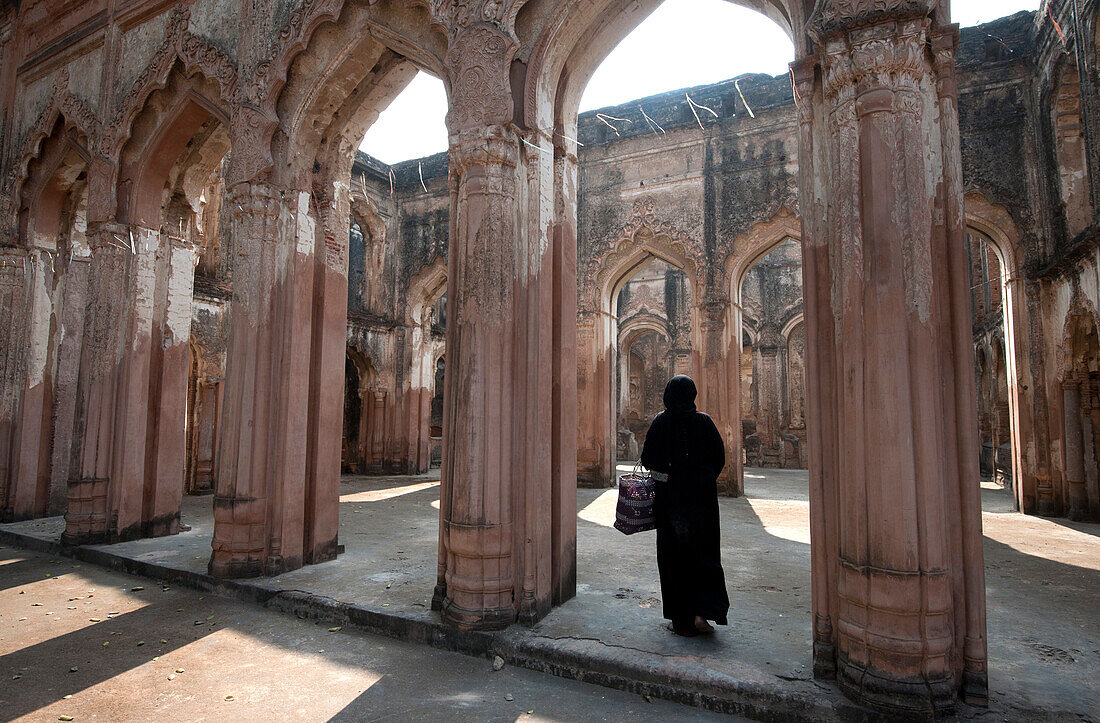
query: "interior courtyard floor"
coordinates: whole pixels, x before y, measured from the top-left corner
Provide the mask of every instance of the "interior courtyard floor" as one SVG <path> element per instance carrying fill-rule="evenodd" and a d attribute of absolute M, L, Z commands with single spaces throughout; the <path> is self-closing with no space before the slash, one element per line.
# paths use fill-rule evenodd
<path fill-rule="evenodd" d="M 712 637 L 678 638 L 664 628 L 652 532 L 626 537 L 614 529 L 615 490 L 578 490 L 578 594 L 530 629 L 513 626 L 507 633 L 549 647 L 564 660 L 599 659 L 605 664 L 698 681 L 702 687 L 755 686 L 764 691 L 780 688 L 808 700 L 837 700 L 834 687 L 811 678 L 811 602 L 807 472 L 746 469 L 746 497 L 721 500 L 723 559 L 731 605 L 729 624 Z M 1007 720 L 1042 713 L 1049 719 L 1095 720 L 1100 704 L 1100 616 L 1095 599 L 1100 586 L 1100 525 L 1015 514 L 1009 494 L 990 483 L 983 483 L 983 496 L 990 672 L 990 711 L 963 708 L 964 715 L 1003 714 Z M 437 568 L 438 472 L 420 476 L 386 477 L 348 476 L 342 479 L 340 542 L 347 547 L 337 560 L 248 583 L 269 591 L 301 591 L 317 598 L 345 602 L 399 618 L 427 622 L 439 620 L 429 607 Z M 212 497 L 185 497 L 182 520 L 191 529 L 176 536 L 89 547 L 169 569 L 205 574 L 212 532 Z M 47 519 L 0 525 L 0 530 L 44 540 L 59 539 L 63 519 Z"/>

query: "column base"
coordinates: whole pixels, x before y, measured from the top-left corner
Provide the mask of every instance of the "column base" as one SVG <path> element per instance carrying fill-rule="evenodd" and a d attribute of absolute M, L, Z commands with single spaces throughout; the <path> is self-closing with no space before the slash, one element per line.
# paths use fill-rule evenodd
<path fill-rule="evenodd" d="M 923 678 L 901 679 L 892 678 L 841 659 L 837 663 L 837 684 L 845 695 L 857 702 L 884 713 L 929 716 L 949 714 L 954 711 L 958 697 L 957 682 L 951 677 L 931 681 Z"/>
<path fill-rule="evenodd" d="M 74 546 L 89 544 L 98 544 L 108 541 L 108 517 L 106 512 L 108 483 L 108 478 L 80 478 L 69 480 L 67 493 L 68 507 L 65 515 L 66 527 L 61 537 L 61 545 Z"/>
<path fill-rule="evenodd" d="M 265 562 L 262 555 L 222 555 L 214 552 L 208 564 L 208 573 L 214 578 L 249 578 L 263 576 L 265 572 Z"/>
<path fill-rule="evenodd" d="M 819 641 L 814 641 L 813 646 L 813 676 L 818 679 L 831 680 L 835 679 L 837 674 L 835 647 L 830 643 Z"/>
<path fill-rule="evenodd" d="M 473 610 L 460 607 L 454 603 L 448 597 L 444 597 L 441 606 L 442 619 L 444 623 L 465 630 L 475 630 L 484 631 L 503 630 L 516 621 L 516 612 L 511 608 L 502 608 L 479 610 Z"/>
<path fill-rule="evenodd" d="M 163 515 L 145 523 L 143 532 L 145 537 L 156 537 L 174 535 L 179 533 L 180 529 L 180 514 L 178 511 L 170 514 Z"/>
<path fill-rule="evenodd" d="M 96 532 L 86 531 L 75 533 L 71 533 L 66 531 L 61 534 L 60 541 L 61 545 L 65 547 L 74 547 L 84 545 L 104 544 L 108 542 L 107 535 L 105 532 Z"/>
<path fill-rule="evenodd" d="M 304 560 L 304 564 L 316 564 L 335 560 L 343 550 L 343 546 L 338 544 L 338 538 L 334 538 L 326 542 L 319 544 L 307 553 Z"/>
<path fill-rule="evenodd" d="M 518 615 L 517 622 L 522 625 L 528 627 L 533 626 L 549 614 L 551 607 L 549 600 L 547 600 L 542 604 L 537 600 L 526 596 L 521 602 Z"/>
<path fill-rule="evenodd" d="M 438 612 L 442 610 L 444 601 L 446 598 L 446 586 L 445 582 L 437 582 L 434 588 L 431 604 L 431 610 Z"/>
<path fill-rule="evenodd" d="M 981 707 L 988 707 L 989 702 L 988 697 L 988 676 L 986 672 L 964 670 L 962 686 L 962 698 L 964 702 L 971 705 Z"/>

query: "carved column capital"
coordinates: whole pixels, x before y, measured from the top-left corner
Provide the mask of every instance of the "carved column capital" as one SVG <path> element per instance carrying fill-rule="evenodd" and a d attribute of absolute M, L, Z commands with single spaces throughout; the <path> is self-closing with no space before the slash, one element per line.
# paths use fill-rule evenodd
<path fill-rule="evenodd" d="M 278 218 L 282 203 L 282 194 L 279 190 L 268 184 L 256 182 L 242 182 L 231 187 L 228 193 L 232 216 L 236 219 L 261 219 L 273 221 Z M 274 240 L 274 224 L 264 224 L 270 231 L 263 234 L 263 240 Z"/>
<path fill-rule="evenodd" d="M 818 0 L 808 22 L 809 31 L 820 40 L 831 36 L 862 27 L 892 21 L 919 19 L 927 17 L 937 5 L 940 0 Z"/>
<path fill-rule="evenodd" d="M 514 108 L 509 73 L 511 61 L 518 46 L 515 38 L 493 23 L 479 22 L 463 29 L 452 42 L 444 60 L 451 86 L 450 107 L 447 116 L 447 126 L 452 134 L 471 128 L 508 123 L 513 119 Z"/>
<path fill-rule="evenodd" d="M 124 252 L 130 252 L 132 240 L 130 236 L 131 232 L 129 226 L 112 221 L 100 221 L 98 222 L 89 222 L 87 227 L 86 236 L 89 246 L 94 254 L 104 251 L 119 253 Z"/>
<path fill-rule="evenodd" d="M 490 125 L 452 133 L 450 141 L 449 158 L 453 170 L 461 174 L 477 167 L 495 167 L 513 169 L 519 164 L 519 139 L 516 133 L 508 127 L 501 125 Z"/>

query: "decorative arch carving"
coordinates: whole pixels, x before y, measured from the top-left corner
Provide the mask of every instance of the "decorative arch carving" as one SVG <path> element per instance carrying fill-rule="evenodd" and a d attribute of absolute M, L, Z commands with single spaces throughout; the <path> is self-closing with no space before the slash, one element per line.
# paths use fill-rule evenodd
<path fill-rule="evenodd" d="M 235 63 L 219 49 L 186 30 L 191 12 L 187 5 L 176 5 L 170 12 L 162 43 L 148 67 L 135 82 L 107 129 L 101 152 L 109 158 L 116 159 L 132 133 L 133 123 L 153 92 L 167 86 L 171 71 L 178 60 L 187 78 L 199 73 L 217 83 L 221 101 L 226 108 L 232 108 L 237 100 L 237 73 Z"/>
<path fill-rule="evenodd" d="M 85 152 L 92 153 L 100 141 L 101 124 L 98 117 L 85 102 L 68 91 L 69 77 L 68 70 L 63 68 L 55 76 L 51 98 L 46 108 L 39 116 L 25 137 L 21 148 L 6 185 L 11 194 L 1 211 L 3 215 L 6 232 L 14 239 L 17 233 L 16 212 L 21 206 L 23 187 L 27 180 L 30 164 L 41 152 L 43 143 L 51 134 L 59 121 L 63 121 L 66 128 L 71 128 L 86 140 Z"/>
<path fill-rule="evenodd" d="M 658 219 L 654 200 L 647 199 L 635 201 L 631 218 L 608 246 L 595 254 L 578 274 L 578 283 L 582 284 L 581 311 L 593 311 L 606 308 L 611 304 L 614 292 L 630 272 L 650 257 L 657 257 L 682 270 L 693 288 L 698 288 L 699 270 L 705 266 L 704 250 L 692 241 L 689 235 Z"/>
<path fill-rule="evenodd" d="M 364 23 L 341 21 L 346 9 L 354 7 L 367 14 L 365 18 L 375 18 L 375 2 L 354 4 L 341 0 L 304 0 L 290 16 L 255 64 L 242 72 L 239 104 L 234 119 L 234 136 L 249 148 L 247 154 L 238 154 L 234 163 L 233 182 L 263 177 L 274 169 L 275 144 L 281 121 L 278 105 L 287 85 L 291 69 L 299 57 L 308 50 L 317 31 L 328 24 L 360 28 Z M 442 75 L 442 61 L 414 38 L 406 37 L 381 23 L 368 22 L 367 32 L 360 32 L 360 39 L 369 38 L 384 47 L 393 49 L 395 56 Z M 418 17 L 406 21 L 409 31 L 423 28 L 425 24 L 417 12 Z M 410 8 L 424 3 L 405 2 L 403 7 Z M 318 86 L 314 84 L 310 93 L 311 98 Z M 393 12 L 398 2 L 387 7 Z M 302 105 L 309 106 L 308 98 Z"/>
<path fill-rule="evenodd" d="M 1074 342 L 1074 337 L 1078 331 L 1084 330 L 1087 335 L 1100 336 L 1100 319 L 1093 304 L 1085 297 L 1079 286 L 1075 285 L 1072 298 L 1066 316 L 1062 333 L 1062 342 L 1057 349 L 1057 359 L 1060 376 L 1064 379 L 1069 375 L 1078 370 L 1074 368 L 1078 351 Z"/>
<path fill-rule="evenodd" d="M 732 297 L 736 302 L 740 304 L 740 291 L 745 275 L 753 265 L 768 253 L 788 239 L 801 242 L 801 223 L 797 215 L 788 207 L 782 205 L 774 216 L 767 220 L 755 223 L 749 230 L 734 240 L 732 252 L 727 256 L 724 265 Z"/>
<path fill-rule="evenodd" d="M 640 314 L 633 317 L 619 328 L 619 349 L 625 349 L 638 338 L 649 333 L 654 333 L 662 336 L 671 343 L 672 338 L 667 321 L 653 314 Z"/>
<path fill-rule="evenodd" d="M 423 309 L 439 298 L 446 291 L 447 277 L 447 266 L 446 259 L 442 256 L 436 256 L 433 260 L 421 268 L 419 272 L 409 280 L 407 297 L 406 320 L 411 325 L 419 325 L 422 321 Z"/>

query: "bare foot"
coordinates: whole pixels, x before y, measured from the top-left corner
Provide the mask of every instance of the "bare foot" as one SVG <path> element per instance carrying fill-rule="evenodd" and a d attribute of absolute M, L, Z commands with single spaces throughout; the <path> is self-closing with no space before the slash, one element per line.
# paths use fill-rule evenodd
<path fill-rule="evenodd" d="M 694 625 L 696 630 L 701 633 L 712 633 L 715 631 L 714 627 L 710 625 L 708 621 L 699 616 L 695 617 Z"/>
<path fill-rule="evenodd" d="M 671 623 L 666 626 L 669 630 L 680 636 L 687 637 L 693 637 L 698 635 L 699 631 L 693 627 L 680 628 Z"/>

